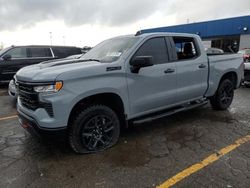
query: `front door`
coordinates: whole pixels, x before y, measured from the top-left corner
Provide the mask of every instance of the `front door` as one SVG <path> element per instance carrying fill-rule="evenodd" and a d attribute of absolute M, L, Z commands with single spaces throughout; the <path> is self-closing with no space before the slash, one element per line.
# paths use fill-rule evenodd
<path fill-rule="evenodd" d="M 169 57 L 166 43 L 166 39 L 163 37 L 157 37 L 145 41 L 133 56 L 132 59 L 139 56 L 152 56 L 154 65 L 153 66 L 141 68 L 138 73 L 132 73 L 129 68 L 127 75 L 127 79 L 129 95 L 130 105 L 130 111 L 132 116 L 136 116 L 162 109 L 176 102 L 176 66 L 175 62 L 169 62 Z"/>
<path fill-rule="evenodd" d="M 27 59 L 27 48 L 21 47 L 17 47 L 12 49 L 11 49 L 4 54 L 3 55 L 3 56 L 7 54 L 10 55 L 10 59 L 4 59 L 2 58 L 0 65 L 0 81 L 2 82 L 11 80 L 17 71 L 18 70 L 23 66 L 23 64 Z"/>

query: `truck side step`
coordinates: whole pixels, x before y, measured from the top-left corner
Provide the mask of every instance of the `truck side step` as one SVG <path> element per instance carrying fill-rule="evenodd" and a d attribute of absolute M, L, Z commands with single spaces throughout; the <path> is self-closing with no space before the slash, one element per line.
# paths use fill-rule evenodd
<path fill-rule="evenodd" d="M 177 107 L 173 108 L 163 111 L 159 112 L 161 113 L 156 113 L 150 116 L 151 115 L 144 116 L 140 118 L 137 118 L 134 120 L 131 121 L 135 124 L 139 124 L 152 121 L 158 119 L 168 116 L 169 116 L 176 113 L 198 107 L 205 105 L 208 103 L 208 100 L 204 99 L 193 102 L 189 103 L 188 103 L 184 105 Z"/>

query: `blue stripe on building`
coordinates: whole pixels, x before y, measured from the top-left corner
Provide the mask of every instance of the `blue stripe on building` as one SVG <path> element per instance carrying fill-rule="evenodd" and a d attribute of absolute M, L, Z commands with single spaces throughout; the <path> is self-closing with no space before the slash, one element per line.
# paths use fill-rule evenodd
<path fill-rule="evenodd" d="M 186 33 L 190 33 L 197 34 L 201 36 L 201 38 L 209 38 L 223 36 L 229 36 L 246 34 L 250 34 L 250 16 L 240 16 L 242 17 L 237 17 L 224 19 L 209 21 L 193 23 L 180 25 L 164 27 L 155 28 L 142 30 L 141 32 L 143 33 L 160 32 L 171 32 Z"/>

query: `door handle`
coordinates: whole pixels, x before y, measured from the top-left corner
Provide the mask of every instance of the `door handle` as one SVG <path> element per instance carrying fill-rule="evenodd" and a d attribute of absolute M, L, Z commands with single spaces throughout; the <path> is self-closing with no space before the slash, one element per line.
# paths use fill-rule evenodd
<path fill-rule="evenodd" d="M 165 74 L 166 72 L 166 74 L 175 72 L 175 69 L 172 69 L 170 68 L 164 71 Z"/>
<path fill-rule="evenodd" d="M 205 64 L 201 64 L 200 63 L 199 68 L 206 68 L 206 65 Z"/>

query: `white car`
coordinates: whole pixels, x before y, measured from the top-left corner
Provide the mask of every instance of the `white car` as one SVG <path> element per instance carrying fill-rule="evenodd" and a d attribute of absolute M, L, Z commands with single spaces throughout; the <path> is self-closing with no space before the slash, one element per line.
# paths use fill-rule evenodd
<path fill-rule="evenodd" d="M 16 87 L 14 83 L 14 82 L 13 78 L 9 83 L 8 89 L 8 93 L 11 97 L 16 98 L 17 98 L 17 92 Z"/>

